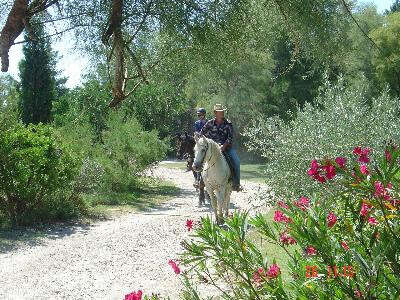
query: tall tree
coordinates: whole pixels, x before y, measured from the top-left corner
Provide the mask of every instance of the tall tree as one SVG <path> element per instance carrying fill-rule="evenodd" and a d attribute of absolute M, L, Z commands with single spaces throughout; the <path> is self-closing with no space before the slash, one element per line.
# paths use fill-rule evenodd
<path fill-rule="evenodd" d="M 396 12 L 388 15 L 383 25 L 371 32 L 371 37 L 375 42 L 379 48 L 379 51 L 376 51 L 376 55 L 374 56 L 372 61 L 375 68 L 377 78 L 378 78 L 383 88 L 388 83 L 393 94 L 400 98 L 400 42 L 399 38 L 400 32 L 400 12 Z"/>
<path fill-rule="evenodd" d="M 159 0 L 116 0 L 94 1 L 68 0 L 0 0 L 0 12 L 7 16 L 7 21 L 0 36 L 0 55 L 2 59 L 2 71 L 8 71 L 8 51 L 20 33 L 21 25 L 29 28 L 33 16 L 42 11 L 46 11 L 45 17 L 47 22 L 54 24 L 56 34 L 74 29 L 79 43 L 85 45 L 88 51 L 102 53 L 109 66 L 109 75 L 113 98 L 109 105 L 113 107 L 119 106 L 121 102 L 137 90 L 142 83 L 149 83 L 148 76 L 157 64 L 172 53 L 192 51 L 203 54 L 205 61 L 219 55 L 221 48 L 231 49 L 230 53 L 226 53 L 228 58 L 240 50 L 241 39 L 249 36 L 249 32 L 253 33 L 255 43 L 266 45 L 260 37 L 269 36 L 264 30 L 260 30 L 259 21 L 265 22 L 269 20 L 269 26 L 285 27 L 294 45 L 295 52 L 304 51 L 323 54 L 330 59 L 343 42 L 343 32 L 349 21 L 348 13 L 342 11 L 344 6 L 350 11 L 353 6 L 353 1 L 343 0 L 317 0 L 313 1 L 295 0 L 282 1 L 278 0 L 173 0 L 169 1 Z M 144 54 L 153 53 L 154 48 L 142 49 L 140 40 L 144 37 L 160 33 L 173 34 L 176 38 L 164 46 L 165 52 L 149 61 Z M 211 43 L 220 41 L 215 45 Z"/>
<path fill-rule="evenodd" d="M 392 12 L 392 13 L 395 12 L 399 12 L 400 10 L 400 0 L 395 0 L 393 4 L 391 5 L 389 13 Z"/>
<path fill-rule="evenodd" d="M 22 120 L 25 124 L 32 123 L 36 124 L 40 122 L 47 123 L 51 121 L 51 117 L 52 103 L 55 99 L 56 95 L 55 84 L 56 86 L 55 71 L 55 60 L 51 48 L 50 39 L 46 37 L 43 24 L 38 20 L 33 27 L 31 33 L 24 35 L 27 40 L 23 48 L 24 57 L 19 66 L 21 83 L 20 96 L 20 104 Z"/>

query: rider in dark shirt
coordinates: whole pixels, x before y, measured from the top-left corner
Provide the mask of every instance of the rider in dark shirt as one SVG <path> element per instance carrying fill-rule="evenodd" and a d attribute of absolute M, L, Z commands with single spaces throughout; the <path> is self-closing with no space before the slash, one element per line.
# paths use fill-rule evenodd
<path fill-rule="evenodd" d="M 243 189 L 240 185 L 240 161 L 235 149 L 232 147 L 233 143 L 233 128 L 232 124 L 229 120 L 224 117 L 224 112 L 227 110 L 220 104 L 216 104 L 214 107 L 215 118 L 208 121 L 202 128 L 201 133 L 202 134 L 218 143 L 221 148 L 221 152 L 225 152 L 229 157 L 232 162 L 233 167 L 234 171 L 233 178 L 233 190 L 237 191 L 241 191 Z"/>
<path fill-rule="evenodd" d="M 194 132 L 200 132 L 204 125 L 205 125 L 206 121 L 205 116 L 206 118 L 206 110 L 203 108 L 199 108 L 197 111 L 197 115 L 199 119 L 195 122 L 194 127 Z"/>

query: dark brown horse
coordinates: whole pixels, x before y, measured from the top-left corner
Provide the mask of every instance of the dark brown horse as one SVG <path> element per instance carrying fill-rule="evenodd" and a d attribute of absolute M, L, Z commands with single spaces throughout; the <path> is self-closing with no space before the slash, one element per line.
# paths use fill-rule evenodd
<path fill-rule="evenodd" d="M 192 171 L 195 181 L 195 186 L 199 191 L 199 206 L 204 205 L 205 203 L 205 198 L 209 199 L 209 196 L 205 189 L 204 183 L 201 177 L 201 174 L 194 171 L 192 167 L 194 159 L 194 147 L 196 143 L 193 137 L 186 133 L 177 134 L 176 139 L 177 137 L 177 152 L 176 154 L 178 159 L 186 159 L 187 163 L 187 171 Z"/>

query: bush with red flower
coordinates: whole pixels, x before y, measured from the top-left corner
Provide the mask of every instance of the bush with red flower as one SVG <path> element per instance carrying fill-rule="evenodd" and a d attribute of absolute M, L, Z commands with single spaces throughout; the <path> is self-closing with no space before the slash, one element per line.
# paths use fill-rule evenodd
<path fill-rule="evenodd" d="M 246 213 L 236 214 L 226 221 L 225 227 L 216 226 L 209 218 L 204 219 L 195 231 L 194 239 L 184 242 L 185 251 L 181 261 L 195 277 L 190 277 L 192 286 L 197 284 L 195 278 L 206 278 L 208 283 L 215 286 L 223 299 L 265 299 L 269 297 L 276 299 L 399 299 L 400 295 L 400 161 L 400 151 L 395 145 L 389 145 L 378 162 L 371 158 L 372 149 L 365 147 L 355 147 L 346 158 L 342 157 L 311 161 L 309 169 L 304 171 L 304 175 L 330 189 L 333 185 L 335 193 L 312 195 L 299 195 L 298 199 L 277 202 L 272 219 L 260 214 L 250 219 Z M 274 253 L 264 253 L 262 248 L 254 243 L 249 234 L 256 230 L 266 241 L 277 244 L 289 257 L 288 266 L 291 279 L 283 283 L 281 276 L 282 266 L 269 259 Z M 197 293 L 191 295 L 195 298 L 201 299 Z"/>

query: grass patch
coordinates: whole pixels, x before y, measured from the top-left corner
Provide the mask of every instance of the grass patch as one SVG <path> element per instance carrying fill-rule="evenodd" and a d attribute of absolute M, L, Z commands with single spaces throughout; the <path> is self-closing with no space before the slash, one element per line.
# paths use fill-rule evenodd
<path fill-rule="evenodd" d="M 103 193 L 87 195 L 83 195 L 83 199 L 87 204 L 89 208 L 86 215 L 82 216 L 78 219 L 37 224 L 31 227 L 25 227 L 12 229 L 4 224 L 0 228 L 0 253 L 6 253 L 27 245 L 34 246 L 42 244 L 42 238 L 48 237 L 53 239 L 60 238 L 74 233 L 78 231 L 89 230 L 93 221 L 105 220 L 119 216 L 131 212 L 145 211 L 154 208 L 180 194 L 180 189 L 171 182 L 157 180 L 153 178 L 140 178 L 138 186 L 130 191 L 118 193 Z"/>
<path fill-rule="evenodd" d="M 241 178 L 242 180 L 246 180 L 258 183 L 265 183 L 265 176 L 264 172 L 265 168 L 265 165 L 259 164 L 241 164 L 240 168 Z"/>
<path fill-rule="evenodd" d="M 186 170 L 186 165 L 187 165 L 186 161 L 176 161 L 172 162 L 166 161 L 164 161 L 159 164 L 159 165 L 166 168 L 178 169 L 182 170 Z"/>
<path fill-rule="evenodd" d="M 241 164 L 240 166 L 241 178 L 242 180 L 246 180 L 257 183 L 265 183 L 265 176 L 264 171 L 266 167 L 262 164 L 246 163 L 248 164 Z M 186 170 L 186 163 L 187 162 L 183 161 L 181 162 L 162 162 L 161 161 L 160 166 L 168 168 L 184 170 Z"/>
<path fill-rule="evenodd" d="M 286 252 L 278 245 L 267 241 L 258 233 L 258 232 L 254 231 L 249 234 L 249 239 L 257 246 L 261 249 L 261 252 L 265 254 L 268 259 L 268 265 L 272 264 L 272 261 L 275 259 L 282 272 L 282 280 L 285 285 L 292 282 L 293 278 L 290 274 L 290 270 L 287 262 L 291 259 Z M 271 223 L 273 222 L 274 210 L 272 209 L 268 211 L 265 217 Z M 300 248 L 296 245 L 292 245 L 287 248 L 290 252 Z"/>

